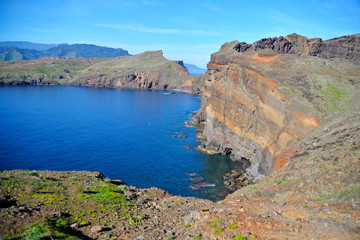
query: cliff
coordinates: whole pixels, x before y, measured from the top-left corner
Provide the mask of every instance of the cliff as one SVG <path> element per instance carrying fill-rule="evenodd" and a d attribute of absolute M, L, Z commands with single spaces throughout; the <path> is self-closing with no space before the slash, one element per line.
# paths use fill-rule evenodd
<path fill-rule="evenodd" d="M 0 85 L 61 85 L 84 86 L 127 88 L 158 89 L 176 89 L 190 77 L 186 69 L 174 61 L 170 61 L 163 57 L 162 51 L 155 51 L 151 52 L 145 52 L 131 56 L 123 56 L 115 58 L 103 59 L 91 58 L 93 59 L 73 58 L 45 58 L 36 60 L 9 62 L 0 62 Z"/>
<path fill-rule="evenodd" d="M 203 135 L 205 139 L 203 145 L 198 148 L 205 152 L 214 153 L 231 154 L 231 159 L 239 161 L 248 160 L 253 164 L 248 170 L 254 177 L 261 177 L 268 174 L 274 170 L 281 170 L 293 155 L 301 151 L 302 147 L 297 143 L 300 139 L 309 134 L 317 127 L 340 114 L 346 116 L 357 113 L 359 97 L 360 69 L 360 35 L 347 36 L 325 41 L 318 39 L 308 39 L 302 36 L 293 34 L 285 37 L 263 39 L 252 44 L 237 41 L 225 43 L 218 52 L 212 54 L 207 71 L 204 75 L 187 82 L 187 88 L 192 88 L 193 92 L 202 92 L 202 105 L 197 117 L 199 122 L 206 124 Z"/>

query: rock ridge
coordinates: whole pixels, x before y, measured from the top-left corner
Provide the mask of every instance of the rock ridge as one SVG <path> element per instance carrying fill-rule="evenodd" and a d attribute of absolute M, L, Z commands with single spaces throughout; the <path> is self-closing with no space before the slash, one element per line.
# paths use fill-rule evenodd
<path fill-rule="evenodd" d="M 296 34 L 292 34 L 285 37 L 267 38 L 257 41 L 252 44 L 235 41 L 223 44 L 219 51 L 212 55 L 205 74 L 193 79 L 191 83 L 192 92 L 201 93 L 201 100 L 202 104 L 197 116 L 198 122 L 206 123 L 202 137 L 205 139 L 199 149 L 205 152 L 229 154 L 232 159 L 240 161 L 244 159 L 250 160 L 252 166 L 248 169 L 248 173 L 258 179 L 274 171 L 283 169 L 291 157 L 298 152 L 297 142 L 312 131 L 322 123 L 328 121 L 341 110 L 347 110 L 351 115 L 350 102 L 356 101 L 359 90 L 360 75 L 359 66 L 360 61 L 359 34 L 322 41 L 320 38 L 310 39 Z"/>
<path fill-rule="evenodd" d="M 304 56 L 316 56 L 322 58 L 332 59 L 336 58 L 349 60 L 356 64 L 360 64 L 360 34 L 344 36 L 323 41 L 321 38 L 315 38 L 309 39 L 306 37 L 294 33 L 285 37 L 264 38 L 251 44 L 247 44 L 246 42 L 240 42 L 235 45 L 234 49 L 239 52 L 245 52 L 249 50 L 258 51 L 269 50 L 262 53 L 263 55 L 288 54 L 294 54 Z"/>

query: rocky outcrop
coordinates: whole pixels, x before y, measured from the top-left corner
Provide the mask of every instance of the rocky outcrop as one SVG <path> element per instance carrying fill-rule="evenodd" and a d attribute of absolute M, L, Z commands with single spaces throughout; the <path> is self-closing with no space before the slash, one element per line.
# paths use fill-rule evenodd
<path fill-rule="evenodd" d="M 202 105 L 198 115 L 198 121 L 206 123 L 203 135 L 206 139 L 200 149 L 226 154 L 230 154 L 233 160 L 249 159 L 252 165 L 248 170 L 251 175 L 258 177 L 269 174 L 272 170 L 279 170 L 283 168 L 292 156 L 298 152 L 297 141 L 308 134 L 322 122 L 332 117 L 338 110 L 347 108 L 349 101 L 357 101 L 356 94 L 359 94 L 358 84 L 360 72 L 358 63 L 360 62 L 358 43 L 360 39 L 359 35 L 350 36 L 324 41 L 320 39 L 308 39 L 302 36 L 294 34 L 284 37 L 263 39 L 252 44 L 241 43 L 236 41 L 224 44 L 219 51 L 213 54 L 206 73 L 199 77 L 192 80 L 192 88 L 194 92 L 198 91 L 202 93 Z"/>
<path fill-rule="evenodd" d="M 292 34 L 285 37 L 264 38 L 251 44 L 249 44 L 242 42 L 235 45 L 234 49 L 239 52 L 244 52 L 250 49 L 256 51 L 260 51 L 265 49 L 270 50 L 266 54 L 274 54 L 278 53 L 283 54 L 293 54 L 305 56 L 315 56 L 323 58 L 333 59 L 336 58 L 344 60 L 344 59 L 349 60 L 355 63 L 359 63 L 360 55 L 360 34 L 355 35 L 345 36 L 324 41 L 320 38 L 309 39 L 303 36 Z"/>
<path fill-rule="evenodd" d="M 170 61 L 163 57 L 162 51 L 155 51 L 151 52 L 146 52 L 131 56 L 124 56 L 116 58 L 104 59 L 52 58 L 47 58 L 36 60 L 0 63 L 0 85 L 63 85 L 126 88 L 157 89 L 178 89 L 186 80 L 190 78 L 187 69 L 183 67 L 179 61 Z"/>

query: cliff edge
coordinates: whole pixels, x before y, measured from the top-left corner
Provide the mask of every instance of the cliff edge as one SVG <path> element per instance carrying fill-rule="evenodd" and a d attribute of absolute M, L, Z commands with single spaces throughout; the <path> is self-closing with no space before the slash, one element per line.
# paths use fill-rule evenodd
<path fill-rule="evenodd" d="M 323 41 L 319 38 L 311 39 L 295 34 L 284 37 L 262 39 L 251 44 L 235 41 L 223 44 L 219 51 L 212 55 L 205 74 L 193 79 L 191 85 L 193 92 L 201 92 L 202 98 L 202 105 L 197 117 L 198 121 L 205 124 L 203 135 L 203 145 L 198 148 L 204 152 L 230 154 L 233 160 L 242 161 L 250 161 L 252 165 L 247 171 L 256 178 L 260 178 L 275 170 L 282 170 L 291 157 L 300 152 L 302 148 L 298 141 L 312 132 L 316 128 L 334 118 L 354 116 L 359 113 L 360 79 L 360 34 Z"/>

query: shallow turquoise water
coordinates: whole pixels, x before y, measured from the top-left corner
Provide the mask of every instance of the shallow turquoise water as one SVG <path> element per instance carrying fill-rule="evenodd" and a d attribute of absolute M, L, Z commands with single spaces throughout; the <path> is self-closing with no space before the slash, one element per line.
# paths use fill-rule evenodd
<path fill-rule="evenodd" d="M 214 200 L 219 200 L 225 197 L 229 192 L 223 184 L 223 175 L 240 164 L 232 162 L 229 158 L 222 156 L 208 156 L 193 149 L 184 149 L 186 145 L 196 146 L 195 129 L 186 127 L 182 124 L 191 117 L 187 116 L 200 107 L 200 100 L 198 96 L 189 95 L 181 93 L 171 94 L 165 94 L 161 91 L 120 90 L 114 89 L 50 86 L 19 86 L 15 87 L 0 87 L 0 169 L 59 170 L 82 170 L 99 171 L 111 179 L 120 179 L 131 185 L 141 188 L 158 187 L 175 195 L 192 196 Z M 206 187 L 195 190 L 191 189 L 190 173 L 196 173 L 207 182 L 216 185 L 213 187 Z M 173 134 L 189 134 L 186 138 L 173 137 Z"/>

